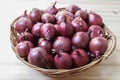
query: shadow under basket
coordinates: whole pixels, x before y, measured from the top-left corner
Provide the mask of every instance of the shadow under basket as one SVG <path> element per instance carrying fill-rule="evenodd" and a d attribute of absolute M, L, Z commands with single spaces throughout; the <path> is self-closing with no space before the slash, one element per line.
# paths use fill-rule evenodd
<path fill-rule="evenodd" d="M 102 61 L 107 59 L 112 53 L 114 50 L 116 46 L 116 37 L 115 36 L 106 26 L 103 28 L 105 32 L 107 40 L 108 40 L 108 48 L 106 52 L 103 54 L 105 55 L 103 55 L 98 58 L 93 60 L 93 61 L 86 65 L 81 67 L 70 69 L 46 69 L 35 66 L 29 63 L 23 58 L 22 58 L 18 55 L 15 47 L 17 45 L 16 36 L 17 38 L 17 33 L 14 28 L 14 25 L 15 21 L 19 19 L 19 17 L 15 19 L 10 26 L 10 36 L 11 46 L 13 50 L 15 53 L 15 54 L 19 60 L 20 60 L 25 64 L 34 69 L 45 74 L 49 76 L 55 77 L 59 77 L 72 76 L 76 74 L 78 74 L 83 71 L 89 68 Z"/>

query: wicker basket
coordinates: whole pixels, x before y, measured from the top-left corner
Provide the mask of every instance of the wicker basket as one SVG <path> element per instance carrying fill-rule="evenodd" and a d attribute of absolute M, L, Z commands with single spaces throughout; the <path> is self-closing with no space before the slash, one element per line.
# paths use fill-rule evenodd
<path fill-rule="evenodd" d="M 58 77 L 72 76 L 76 74 L 78 74 L 84 70 L 89 68 L 94 65 L 108 58 L 109 56 L 114 50 L 116 46 L 116 38 L 114 34 L 105 26 L 104 28 L 107 40 L 108 40 L 108 45 L 109 43 L 107 51 L 100 57 L 96 59 L 95 59 L 90 63 L 84 66 L 72 69 L 46 69 L 35 66 L 29 63 L 18 55 L 15 47 L 17 45 L 16 36 L 17 38 L 17 33 L 14 28 L 14 24 L 17 19 L 19 19 L 19 17 L 15 19 L 10 26 L 10 36 L 11 46 L 13 50 L 14 51 L 16 56 L 17 56 L 17 58 L 30 67 L 49 76 Z M 60 10 L 62 10 L 61 8 Z"/>

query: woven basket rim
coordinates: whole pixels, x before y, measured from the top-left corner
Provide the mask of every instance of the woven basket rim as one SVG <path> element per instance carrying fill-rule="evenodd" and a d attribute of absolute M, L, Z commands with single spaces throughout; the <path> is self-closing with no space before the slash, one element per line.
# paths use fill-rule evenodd
<path fill-rule="evenodd" d="M 97 59 L 94 60 L 90 63 L 84 66 L 76 68 L 70 69 L 46 69 L 35 66 L 29 63 L 18 55 L 16 50 L 15 47 L 17 43 L 16 40 L 17 33 L 14 28 L 14 24 L 16 20 L 17 20 L 22 16 L 17 17 L 15 20 L 14 20 L 10 26 L 10 36 L 11 46 L 14 52 L 18 59 L 22 61 L 22 62 L 36 70 L 48 75 L 51 76 L 55 77 L 59 75 L 60 76 L 73 75 L 74 73 L 78 73 L 82 71 L 91 67 L 92 66 L 93 66 L 98 63 L 105 59 L 106 59 L 111 55 L 114 50 L 116 46 L 116 37 L 115 36 L 110 29 L 107 28 L 105 24 L 105 26 L 104 29 L 107 36 L 108 42 L 109 42 L 109 46 L 107 50 L 104 54 L 105 55 L 103 55 Z M 63 8 L 59 9 L 61 10 L 65 9 Z"/>

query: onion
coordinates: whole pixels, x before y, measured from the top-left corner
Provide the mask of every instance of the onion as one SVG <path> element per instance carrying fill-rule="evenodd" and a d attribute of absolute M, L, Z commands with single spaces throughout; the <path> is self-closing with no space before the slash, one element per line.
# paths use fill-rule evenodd
<path fill-rule="evenodd" d="M 57 53 L 62 51 L 67 52 L 69 52 L 71 49 L 71 40 L 69 38 L 61 36 L 60 36 L 56 38 L 53 44 L 53 49 L 54 47 L 55 52 L 57 52 Z"/>
<path fill-rule="evenodd" d="M 89 44 L 89 48 L 91 52 L 95 54 L 96 57 L 100 57 L 99 56 L 104 54 L 108 47 L 108 43 L 106 39 L 103 37 L 96 37 L 92 39 Z"/>
<path fill-rule="evenodd" d="M 70 5 L 65 9 L 68 11 L 72 13 L 73 14 L 75 14 L 76 10 L 77 11 L 81 9 L 76 5 Z"/>
<path fill-rule="evenodd" d="M 48 60 L 49 62 L 48 54 L 46 50 L 40 47 L 36 47 L 32 49 L 31 49 L 28 56 L 28 61 L 29 63 L 39 67 L 47 68 Z"/>
<path fill-rule="evenodd" d="M 55 3 L 51 6 L 49 6 L 46 10 L 47 13 L 50 13 L 55 15 L 56 13 L 57 15 L 58 10 L 55 6 L 57 2 L 55 0 Z"/>
<path fill-rule="evenodd" d="M 87 48 L 87 47 L 89 43 L 89 37 L 87 33 L 83 32 L 78 32 L 74 34 L 72 40 L 72 45 L 76 48 Z"/>
<path fill-rule="evenodd" d="M 25 32 L 21 33 L 19 36 L 18 34 L 17 41 L 18 43 L 22 41 L 31 41 L 33 44 L 34 40 L 33 34 L 32 34 L 28 32 Z"/>
<path fill-rule="evenodd" d="M 58 33 L 62 36 L 70 37 L 73 33 L 74 29 L 72 24 L 67 22 L 63 22 L 59 24 L 61 25 L 57 27 L 57 29 Z"/>
<path fill-rule="evenodd" d="M 36 8 L 33 8 L 31 12 L 29 13 L 29 17 L 34 24 L 36 24 L 36 23 L 41 21 L 41 17 L 43 13 L 42 11 Z"/>
<path fill-rule="evenodd" d="M 82 10 L 79 10 L 75 13 L 75 17 L 80 17 L 85 21 L 87 22 L 88 17 L 88 13 Z"/>
<path fill-rule="evenodd" d="M 67 11 L 63 10 L 64 11 L 60 11 L 56 14 L 55 18 L 56 16 L 57 24 L 60 24 L 62 22 L 66 22 L 71 23 L 74 18 L 74 15 L 71 13 Z"/>
<path fill-rule="evenodd" d="M 35 24 L 32 29 L 32 34 L 36 37 L 40 37 L 41 36 L 40 33 L 40 29 L 42 26 L 44 24 L 39 22 Z"/>
<path fill-rule="evenodd" d="M 104 31 L 100 26 L 96 25 L 91 25 L 89 28 L 88 33 L 91 39 L 98 36 L 105 37 L 105 32 Z"/>
<path fill-rule="evenodd" d="M 56 19 L 55 16 L 49 13 L 44 13 L 41 18 L 43 23 L 51 23 L 55 24 L 56 23 Z"/>
<path fill-rule="evenodd" d="M 34 47 L 32 43 L 29 41 L 23 41 L 19 43 L 18 43 L 16 47 L 16 48 L 18 55 L 26 59 L 27 59 L 30 49 Z"/>
<path fill-rule="evenodd" d="M 75 32 L 81 31 L 86 32 L 88 31 L 88 27 L 85 21 L 80 17 L 76 17 L 72 22 L 73 27 L 75 28 Z"/>
<path fill-rule="evenodd" d="M 71 68 L 72 64 L 72 59 L 70 55 L 68 53 L 64 52 L 61 52 L 55 56 L 54 59 L 54 63 L 56 67 L 56 68 L 61 69 L 67 69 Z"/>
<path fill-rule="evenodd" d="M 50 52 L 52 48 L 52 44 L 48 41 L 43 38 L 40 38 L 38 41 L 38 47 L 41 47 L 45 49 L 46 51 Z"/>
<path fill-rule="evenodd" d="M 79 67 L 83 66 L 88 63 L 88 59 L 87 52 L 85 50 L 81 49 L 75 49 L 71 54 L 71 55 L 73 62 L 73 63 L 75 67 Z"/>
<path fill-rule="evenodd" d="M 96 13 L 92 12 L 90 12 L 89 15 L 88 21 L 89 25 L 97 25 L 101 26 L 103 22 L 102 17 Z"/>
<path fill-rule="evenodd" d="M 15 23 L 15 30 L 19 33 L 21 33 L 27 31 L 31 31 L 32 27 L 33 27 L 33 23 L 32 22 L 27 16 L 26 11 L 25 11 L 23 16 L 20 17 Z"/>
<path fill-rule="evenodd" d="M 53 24 L 49 23 L 45 23 L 41 28 L 40 30 L 41 36 L 45 38 L 47 40 L 52 40 L 55 36 L 56 30 Z"/>

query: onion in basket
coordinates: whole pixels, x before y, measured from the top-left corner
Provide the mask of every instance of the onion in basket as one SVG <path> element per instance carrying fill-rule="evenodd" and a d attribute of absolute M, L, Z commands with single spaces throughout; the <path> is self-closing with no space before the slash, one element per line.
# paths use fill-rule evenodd
<path fill-rule="evenodd" d="M 25 10 L 24 15 L 21 16 L 15 23 L 15 30 L 19 33 L 21 33 L 27 30 L 27 31 L 31 31 L 31 30 L 33 26 L 33 24 L 31 20 L 29 20 L 31 19 L 27 17 L 26 11 Z"/>
<path fill-rule="evenodd" d="M 33 44 L 29 41 L 23 41 L 21 42 L 16 45 L 16 49 L 18 53 L 18 55 L 26 59 L 28 56 L 30 49 L 34 47 Z"/>
<path fill-rule="evenodd" d="M 98 57 L 103 54 L 104 54 L 108 47 L 108 43 L 106 39 L 103 37 L 96 37 L 94 38 L 90 41 L 89 46 L 90 50 L 94 53 L 96 57 Z"/>
<path fill-rule="evenodd" d="M 58 76 L 58 75 L 62 76 L 71 75 L 75 73 L 78 73 L 94 65 L 99 62 L 104 58 L 108 57 L 113 51 L 115 47 L 116 43 L 115 41 L 115 37 L 111 31 L 104 25 L 104 27 L 94 28 L 91 29 L 91 26 L 100 26 L 104 23 L 102 17 L 96 13 L 86 12 L 82 11 L 84 12 L 82 13 L 87 13 L 88 17 L 87 16 L 88 21 L 83 18 L 82 16 L 76 17 L 75 18 L 75 14 L 76 12 L 76 16 L 78 11 L 82 10 L 79 8 L 75 9 L 75 11 L 71 8 L 71 10 L 66 9 L 66 7 L 57 9 L 56 7 L 54 8 L 58 10 L 57 11 L 56 13 L 52 13 L 48 11 L 42 10 L 43 14 L 40 16 L 44 16 L 45 14 L 49 14 L 45 20 L 41 18 L 37 23 L 32 22 L 32 21 L 27 15 L 25 16 L 19 17 L 12 23 L 11 28 L 11 36 L 12 47 L 16 54 L 16 52 L 17 52 L 16 56 L 23 62 L 29 66 L 33 68 L 46 74 L 51 75 Z M 23 32 L 28 32 L 32 34 L 33 34 L 34 39 L 33 46 L 27 45 L 27 49 L 28 47 L 29 49 L 26 56 L 26 53 L 23 53 L 23 55 L 20 55 L 20 53 L 17 48 L 16 50 L 17 45 L 21 43 L 22 42 L 17 41 L 17 35 Z M 16 29 L 16 23 L 20 21 L 25 24 L 17 27 L 19 29 Z M 55 19 L 49 18 L 49 16 L 54 16 Z M 25 20 L 22 21 L 21 18 Z M 76 28 L 75 26 L 80 26 Z M 26 23 L 27 21 L 28 19 L 28 23 Z M 71 26 L 73 26 L 73 30 L 72 28 Z M 72 61 L 71 59 L 70 57 L 72 57 Z M 37 26 L 37 27 L 34 26 L 38 25 Z M 62 29 L 61 30 L 61 31 L 58 30 Z M 75 24 L 72 23 L 74 22 Z M 95 23 L 94 25 L 92 24 Z M 72 25 L 67 25 L 70 24 Z M 60 28 L 62 27 L 63 29 Z M 40 49 L 35 49 L 38 48 Z M 23 51 L 25 50 L 20 50 Z"/>

